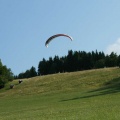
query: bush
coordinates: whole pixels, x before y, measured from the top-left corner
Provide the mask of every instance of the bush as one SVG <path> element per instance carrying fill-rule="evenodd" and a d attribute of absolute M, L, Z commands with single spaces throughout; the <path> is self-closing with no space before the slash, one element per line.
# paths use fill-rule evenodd
<path fill-rule="evenodd" d="M 0 89 L 4 87 L 5 86 L 5 82 L 0 76 Z"/>
<path fill-rule="evenodd" d="M 1 60 L 0 61 L 0 89 L 3 88 L 8 81 L 12 81 L 14 77 L 13 76 L 13 72 L 12 74 L 11 69 L 9 69 L 5 66 L 3 66 Z"/>

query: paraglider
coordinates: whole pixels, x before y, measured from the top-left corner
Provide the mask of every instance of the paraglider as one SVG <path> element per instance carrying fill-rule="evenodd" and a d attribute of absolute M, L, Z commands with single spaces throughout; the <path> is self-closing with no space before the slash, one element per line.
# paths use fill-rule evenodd
<path fill-rule="evenodd" d="M 73 38 L 71 36 L 64 34 L 57 34 L 55 35 L 54 35 L 47 39 L 47 40 L 45 44 L 46 47 L 48 47 L 48 45 L 54 38 L 62 36 L 68 37 L 72 42 Z"/>

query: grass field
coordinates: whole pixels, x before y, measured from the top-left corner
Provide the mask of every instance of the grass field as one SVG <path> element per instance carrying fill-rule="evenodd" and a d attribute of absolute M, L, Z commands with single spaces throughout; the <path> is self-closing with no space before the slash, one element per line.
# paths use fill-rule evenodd
<path fill-rule="evenodd" d="M 5 88 L 0 90 L 0 120 L 120 120 L 120 108 L 119 110 L 120 102 L 120 68 L 105 68 L 103 69 L 99 69 L 83 71 L 66 73 L 53 74 L 53 75 L 40 76 L 27 79 L 23 79 L 23 83 L 19 84 L 18 85 L 18 80 L 15 80 L 5 86 Z M 10 84 L 14 84 L 16 86 L 12 89 L 9 89 Z"/>

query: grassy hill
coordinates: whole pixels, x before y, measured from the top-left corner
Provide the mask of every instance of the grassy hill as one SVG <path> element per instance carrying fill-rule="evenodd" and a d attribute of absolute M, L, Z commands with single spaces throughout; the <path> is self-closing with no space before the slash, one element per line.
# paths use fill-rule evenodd
<path fill-rule="evenodd" d="M 98 69 L 83 71 L 64 73 L 55 74 L 43 76 L 39 76 L 27 79 L 23 79 L 23 81 L 20 85 L 17 80 L 15 80 L 10 83 L 8 83 L 4 89 L 0 90 L 0 120 L 14 120 L 12 119 L 19 120 L 119 120 L 120 118 L 120 110 L 119 108 L 120 104 L 119 99 L 120 101 L 120 68 L 106 68 L 102 69 Z M 13 89 L 9 88 L 10 84 L 14 84 L 15 85 Z"/>

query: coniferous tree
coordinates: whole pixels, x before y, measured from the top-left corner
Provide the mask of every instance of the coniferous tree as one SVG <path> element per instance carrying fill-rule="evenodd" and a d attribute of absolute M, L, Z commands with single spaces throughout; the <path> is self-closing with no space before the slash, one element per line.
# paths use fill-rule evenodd
<path fill-rule="evenodd" d="M 19 73 L 18 77 L 16 78 L 21 79 L 26 78 L 24 75 L 24 73 Z"/>
<path fill-rule="evenodd" d="M 43 57 L 43 60 L 39 62 L 38 69 L 38 75 L 44 75 L 48 74 L 47 71 L 47 62 Z"/>
<path fill-rule="evenodd" d="M 117 66 L 119 66 L 120 68 L 120 56 L 119 54 L 117 61 Z"/>
<path fill-rule="evenodd" d="M 110 55 L 106 55 L 105 59 L 105 63 L 106 67 L 113 67 L 117 66 L 118 57 L 116 53 L 113 52 L 112 51 Z"/>
<path fill-rule="evenodd" d="M 66 64 L 66 68 L 68 72 L 69 72 L 73 71 L 73 67 L 75 63 L 74 62 L 73 55 L 73 51 L 71 50 L 69 51 L 68 52 L 68 53 L 66 61 L 67 63 Z"/>
<path fill-rule="evenodd" d="M 32 66 L 30 70 L 29 69 L 30 73 L 30 77 L 34 77 L 38 75 L 37 74 L 35 67 Z"/>
<path fill-rule="evenodd" d="M 31 76 L 30 70 L 26 70 L 23 74 L 23 77 L 26 78 L 30 78 Z"/>

